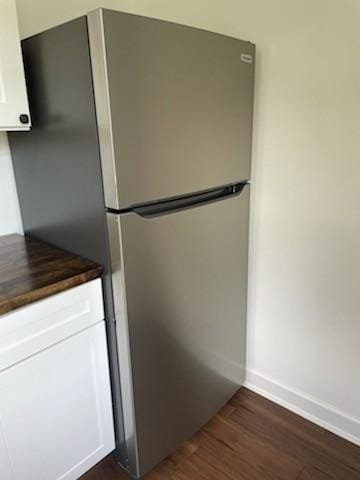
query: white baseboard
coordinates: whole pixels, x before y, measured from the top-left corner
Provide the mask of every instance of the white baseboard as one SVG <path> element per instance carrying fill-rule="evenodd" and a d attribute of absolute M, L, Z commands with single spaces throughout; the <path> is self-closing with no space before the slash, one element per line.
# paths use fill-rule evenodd
<path fill-rule="evenodd" d="M 248 368 L 244 386 L 295 413 L 353 443 L 360 446 L 360 420 L 356 418 L 352 417 L 328 404 L 313 397 L 303 392 L 281 383 L 273 379 L 263 375 L 256 371 Z"/>

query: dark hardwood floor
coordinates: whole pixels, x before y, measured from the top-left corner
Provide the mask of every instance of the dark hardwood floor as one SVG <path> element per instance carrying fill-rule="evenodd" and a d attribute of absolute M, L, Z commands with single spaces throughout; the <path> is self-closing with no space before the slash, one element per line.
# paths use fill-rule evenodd
<path fill-rule="evenodd" d="M 144 480 L 360 480 L 360 448 L 336 436 L 243 387 L 220 412 L 191 439 L 144 477 Z M 110 456 L 80 479 L 82 480 L 130 480 Z"/>

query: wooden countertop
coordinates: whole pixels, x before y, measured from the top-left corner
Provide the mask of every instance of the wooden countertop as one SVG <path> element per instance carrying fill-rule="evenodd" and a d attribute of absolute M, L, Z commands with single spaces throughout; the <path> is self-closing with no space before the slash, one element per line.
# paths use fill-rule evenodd
<path fill-rule="evenodd" d="M 102 275 L 102 267 L 90 261 L 68 253 L 31 238 L 15 234 L 0 237 L 0 315 L 7 313 L 18 308 L 87 282 Z"/>

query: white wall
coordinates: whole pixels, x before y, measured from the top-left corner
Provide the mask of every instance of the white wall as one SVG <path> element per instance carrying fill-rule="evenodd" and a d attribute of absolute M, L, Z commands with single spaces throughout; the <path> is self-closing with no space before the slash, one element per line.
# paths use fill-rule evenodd
<path fill-rule="evenodd" d="M 248 345 L 249 384 L 256 389 L 261 390 L 322 423 L 356 441 L 360 441 L 360 349 L 358 344 L 360 336 L 360 251 L 360 63 L 358 54 L 360 50 L 360 3 L 356 0 L 136 0 L 70 0 L 51 2 L 44 0 L 17 0 L 22 36 L 27 36 L 101 5 L 206 28 L 253 41 L 258 46 L 254 149 L 251 252 L 250 261 L 250 295 Z"/>

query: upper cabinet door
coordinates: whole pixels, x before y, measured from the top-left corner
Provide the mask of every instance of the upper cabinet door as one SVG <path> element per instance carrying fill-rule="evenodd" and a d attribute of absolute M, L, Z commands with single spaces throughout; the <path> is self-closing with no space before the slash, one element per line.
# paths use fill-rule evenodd
<path fill-rule="evenodd" d="M 104 10 L 89 14 L 90 42 L 106 199 L 107 207 L 124 208 L 132 205 L 204 190 L 249 179 L 250 175 L 254 74 L 255 46 L 248 42 L 198 29 L 158 20 L 117 12 Z"/>
<path fill-rule="evenodd" d="M 15 0 L 0 0 L 0 130 L 28 130 L 30 127 L 30 119 L 26 88 L 22 56 L 21 50 Z"/>

